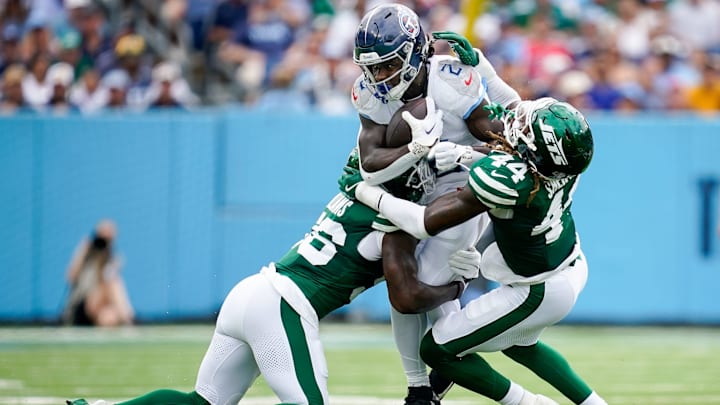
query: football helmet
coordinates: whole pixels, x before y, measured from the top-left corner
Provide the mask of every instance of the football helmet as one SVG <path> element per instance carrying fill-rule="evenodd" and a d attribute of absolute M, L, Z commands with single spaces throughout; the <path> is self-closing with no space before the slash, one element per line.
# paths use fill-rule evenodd
<path fill-rule="evenodd" d="M 425 195 L 433 192 L 435 188 L 435 184 L 436 176 L 427 160 L 423 158 L 417 162 L 405 172 L 393 179 L 381 184 L 381 186 L 396 197 L 408 200 L 414 202 L 419 202 Z M 345 166 L 355 170 L 360 170 L 360 161 L 359 152 L 356 146 L 351 152 Z"/>
<path fill-rule="evenodd" d="M 436 177 L 435 172 L 432 168 L 427 159 L 423 158 L 413 164 L 407 171 L 393 179 L 382 184 L 382 187 L 395 196 L 404 199 L 414 202 L 419 202 L 426 195 L 432 193 L 435 189 L 435 183 Z"/>
<path fill-rule="evenodd" d="M 353 61 L 362 68 L 366 84 L 379 95 L 391 100 L 399 100 L 417 75 L 422 65 L 427 59 L 430 47 L 430 43 L 420 24 L 417 14 L 407 7 L 399 4 L 388 4 L 375 7 L 366 14 L 361 21 L 356 34 Z M 377 81 L 376 77 L 380 67 L 396 58 L 397 65 L 401 67 L 388 77 Z M 399 83 L 391 84 L 399 78 Z"/>
<path fill-rule="evenodd" d="M 506 113 L 502 119 L 505 126 L 504 135 L 506 139 L 541 175 L 552 179 L 556 179 L 579 174 L 585 171 L 592 159 L 594 148 L 592 135 L 589 125 L 583 115 L 570 104 L 547 97 L 536 100 L 519 102 L 514 109 Z"/>

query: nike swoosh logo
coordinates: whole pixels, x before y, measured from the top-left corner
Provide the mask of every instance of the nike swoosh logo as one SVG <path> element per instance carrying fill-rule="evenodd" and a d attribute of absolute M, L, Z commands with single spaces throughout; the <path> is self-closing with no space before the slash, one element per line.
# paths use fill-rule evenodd
<path fill-rule="evenodd" d="M 351 185 L 353 186 L 347 185 L 345 187 L 345 191 L 348 192 L 350 191 L 358 185 L 360 183 L 356 183 L 356 184 Z"/>
<path fill-rule="evenodd" d="M 353 86 L 351 93 L 353 99 L 355 102 L 358 98 L 358 97 L 355 92 L 355 88 Z"/>
<path fill-rule="evenodd" d="M 495 177 L 502 178 L 506 178 L 508 177 L 499 173 L 495 170 L 494 169 L 491 173 L 492 176 Z"/>
<path fill-rule="evenodd" d="M 464 81 L 465 85 L 469 86 L 472 82 L 473 78 L 472 71 L 468 79 Z"/>
<path fill-rule="evenodd" d="M 436 123 L 434 123 L 432 127 L 428 130 L 424 131 L 427 133 L 425 134 L 430 134 L 432 132 L 436 125 Z"/>

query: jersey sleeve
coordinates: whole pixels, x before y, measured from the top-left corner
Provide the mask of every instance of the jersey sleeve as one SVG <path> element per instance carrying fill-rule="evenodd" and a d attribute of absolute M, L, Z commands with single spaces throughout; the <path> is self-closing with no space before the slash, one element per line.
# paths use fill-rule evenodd
<path fill-rule="evenodd" d="M 462 64 L 458 59 L 448 56 L 439 56 L 433 58 L 431 62 L 431 74 L 435 75 L 438 80 L 430 80 L 429 95 L 435 99 L 437 105 L 442 105 L 445 111 L 466 119 L 480 104 L 486 97 L 486 84 L 477 72 L 470 66 Z"/>
<path fill-rule="evenodd" d="M 534 185 L 534 180 L 525 163 L 519 158 L 503 153 L 494 152 L 475 163 L 471 168 L 468 184 L 474 195 L 486 206 L 491 209 L 511 209 L 516 206 L 526 203 Z"/>

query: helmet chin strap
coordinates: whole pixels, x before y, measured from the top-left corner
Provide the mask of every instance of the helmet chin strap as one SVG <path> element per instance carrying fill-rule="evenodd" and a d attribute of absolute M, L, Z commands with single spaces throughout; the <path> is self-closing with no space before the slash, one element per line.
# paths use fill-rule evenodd
<path fill-rule="evenodd" d="M 427 70 L 427 62 L 423 62 L 420 68 L 414 78 L 412 82 L 410 82 L 401 99 L 401 101 L 406 102 L 421 98 L 427 96 L 427 92 L 428 80 L 422 79 L 420 85 L 414 82 L 420 78 L 424 78 L 426 74 Z M 407 95 L 409 91 L 411 93 L 409 97 Z"/>

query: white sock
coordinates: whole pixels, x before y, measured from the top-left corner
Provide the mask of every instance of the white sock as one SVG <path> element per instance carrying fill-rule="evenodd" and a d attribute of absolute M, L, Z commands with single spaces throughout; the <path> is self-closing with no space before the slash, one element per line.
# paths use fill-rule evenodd
<path fill-rule="evenodd" d="M 527 391 L 523 387 L 516 383 L 511 381 L 511 384 L 508 392 L 503 398 L 499 400 L 499 403 L 503 405 L 519 405 L 523 397 Z"/>
<path fill-rule="evenodd" d="M 608 405 L 606 401 L 600 397 L 597 393 L 593 391 L 589 397 L 580 404 L 581 405 Z"/>

